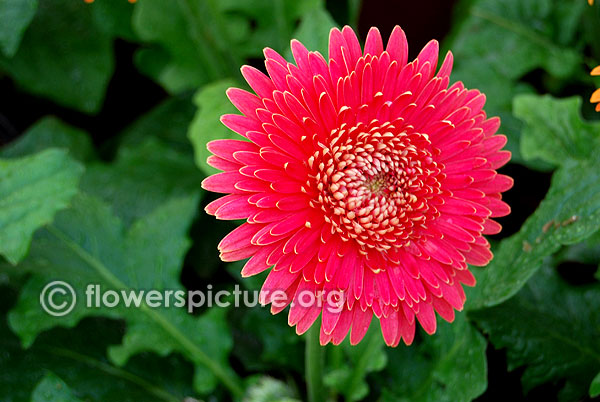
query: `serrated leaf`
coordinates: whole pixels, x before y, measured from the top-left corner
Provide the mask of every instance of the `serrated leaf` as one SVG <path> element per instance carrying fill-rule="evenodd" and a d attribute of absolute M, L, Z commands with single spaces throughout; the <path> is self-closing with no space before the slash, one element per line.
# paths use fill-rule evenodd
<path fill-rule="evenodd" d="M 64 148 L 69 151 L 69 155 L 79 161 L 84 162 L 91 160 L 95 157 L 95 153 L 92 142 L 87 134 L 83 131 L 69 125 L 52 116 L 48 116 L 39 120 L 32 126 L 21 136 L 13 142 L 0 149 L 0 156 L 6 158 L 19 157 L 39 152 L 48 148 Z"/>
<path fill-rule="evenodd" d="M 582 101 L 580 97 L 575 97 L 564 99 L 556 99 L 548 95 L 544 96 L 532 95 L 524 95 L 514 98 L 514 115 L 527 124 L 523 130 L 521 142 L 521 155 L 528 160 L 539 158 L 556 165 L 560 165 L 569 159 L 583 160 L 589 158 L 599 145 L 600 135 L 600 123 L 588 123 L 582 120 L 580 112 Z"/>
<path fill-rule="evenodd" d="M 486 112 L 490 115 L 499 115 L 502 120 L 502 130 L 509 138 L 507 147 L 513 154 L 512 161 L 523 163 L 520 153 L 519 144 L 520 123 L 512 114 L 512 100 L 515 95 L 534 92 L 530 85 L 518 82 L 523 76 L 537 69 L 543 69 L 553 76 L 565 78 L 579 72 L 581 61 L 581 54 L 570 46 L 574 40 L 578 23 L 586 6 L 585 2 L 574 0 L 539 0 L 526 2 L 519 0 L 476 0 L 471 2 L 467 15 L 455 31 L 448 47 L 454 52 L 455 63 L 451 79 L 464 82 L 467 87 L 479 89 L 487 95 Z M 534 162 L 526 162 L 529 166 L 540 167 Z"/>
<path fill-rule="evenodd" d="M 380 329 L 377 325 L 373 325 L 369 330 L 362 342 L 355 346 L 351 346 L 347 338 L 341 345 L 331 347 L 329 351 L 330 359 L 332 365 L 324 377 L 325 384 L 344 396 L 345 400 L 352 401 L 357 401 L 362 399 L 368 395 L 369 391 L 369 387 L 366 381 L 367 374 L 379 372 L 384 369 L 388 362 L 388 358 L 385 352 L 385 347 Z"/>
<path fill-rule="evenodd" d="M 569 160 L 558 170 L 554 173 L 549 191 L 537 210 L 526 221 L 518 233 L 502 241 L 495 253 L 494 258 L 487 267 L 474 269 L 478 283 L 477 286 L 469 291 L 466 307 L 470 309 L 476 309 L 501 303 L 514 295 L 541 266 L 544 258 L 556 252 L 561 246 L 579 243 L 600 229 L 600 188 L 597 184 L 600 179 L 600 159 L 582 162 Z"/>
<path fill-rule="evenodd" d="M 237 113 L 237 109 L 232 105 L 226 95 L 226 90 L 230 87 L 235 85 L 233 81 L 229 80 L 224 80 L 205 86 L 202 90 L 198 91 L 194 97 L 194 102 L 198 108 L 196 115 L 189 128 L 188 136 L 194 148 L 195 154 L 195 160 L 198 167 L 207 175 L 219 172 L 218 170 L 208 165 L 206 161 L 211 154 L 205 145 L 212 140 L 229 138 L 244 139 L 241 136 L 231 131 L 221 123 L 220 117 L 225 114 Z"/>
<path fill-rule="evenodd" d="M 33 234 L 37 229 L 51 222 L 56 212 L 66 207 L 71 199 L 77 192 L 78 183 L 83 171 L 83 167 L 73 160 L 62 150 L 50 149 L 37 154 L 19 159 L 0 159 L 0 253 L 8 259 L 14 265 L 25 256 Z"/>
<path fill-rule="evenodd" d="M 117 159 L 110 164 L 102 163 L 91 164 L 82 179 L 81 188 L 87 192 L 97 196 L 110 203 L 113 207 L 114 212 L 128 225 L 145 215 L 164 202 L 175 197 L 180 197 L 196 193 L 201 189 L 200 184 L 203 177 L 194 164 L 191 155 L 185 155 L 163 144 L 158 139 L 150 138 L 140 145 L 121 148 Z"/>
<path fill-rule="evenodd" d="M 37 8 L 37 0 L 0 0 L 0 50 L 8 57 L 12 57 L 16 52 L 19 46 L 23 34 L 33 18 Z"/>
<path fill-rule="evenodd" d="M 590 397 L 596 397 L 600 395 L 600 374 L 599 372 L 593 380 L 590 386 L 589 393 Z"/>
<path fill-rule="evenodd" d="M 506 348 L 509 368 L 511 370 L 521 366 L 526 366 L 522 379 L 523 386 L 526 392 L 536 386 L 551 381 L 556 383 L 566 378 L 565 388 L 559 393 L 560 400 L 569 401 L 581 399 L 587 391 L 594 375 L 600 368 L 600 312 L 597 307 L 600 303 L 600 286 L 596 285 L 577 288 L 568 285 L 560 279 L 553 268 L 547 267 L 533 277 L 517 295 L 501 305 L 475 312 L 469 313 L 490 336 L 492 342 L 496 348 Z"/>
<path fill-rule="evenodd" d="M 0 68 L 6 72 L 24 89 L 34 94 L 48 98 L 61 105 L 88 113 L 95 113 L 100 109 L 108 83 L 114 68 L 111 37 L 97 26 L 94 21 L 92 8 L 83 1 L 61 0 L 40 0 L 37 12 L 31 24 L 25 33 L 18 51 L 12 58 L 0 57 Z"/>
<path fill-rule="evenodd" d="M 50 371 L 39 383 L 34 390 L 32 394 L 31 402 L 81 402 L 82 400 L 76 397 L 66 383 Z"/>
<path fill-rule="evenodd" d="M 9 315 L 9 323 L 25 345 L 30 345 L 40 332 L 58 326 L 72 327 L 84 317 L 91 315 L 125 319 L 127 331 L 121 345 L 112 347 L 109 355 L 116 364 L 123 364 L 135 354 L 145 351 L 153 351 L 163 356 L 177 351 L 196 364 L 196 389 L 203 393 L 210 392 L 216 384 L 216 376 L 226 383 L 236 376 L 227 370 L 225 362 L 232 345 L 224 320 L 224 311 L 212 311 L 198 319 L 186 313 L 185 309 L 177 308 L 175 295 L 171 294 L 169 307 L 152 308 L 143 299 L 137 308 L 134 303 L 128 308 L 124 301 L 112 309 L 96 302 L 95 296 L 110 290 L 117 291 L 183 291 L 178 279 L 183 258 L 190 244 L 186 234 L 197 208 L 198 196 L 173 199 L 138 221 L 127 231 L 106 205 L 97 199 L 81 194 L 73 201 L 73 207 L 60 213 L 53 224 L 36 236 L 30 256 L 21 265 L 22 269 L 32 272 L 32 278 L 23 288 L 16 306 Z M 47 315 L 35 300 L 39 297 L 42 285 L 57 279 L 68 282 L 76 292 L 78 302 L 70 314 L 60 317 Z M 90 284 L 96 285 L 94 296 L 90 292 Z"/>
<path fill-rule="evenodd" d="M 435 335 L 428 336 L 418 345 L 388 349 L 388 366 L 383 375 L 376 377 L 384 388 L 381 401 L 403 401 L 418 402 L 422 401 L 443 402 L 471 401 L 483 393 L 487 386 L 486 340 L 465 318 L 464 313 L 457 314 L 454 324 L 441 322 Z"/>

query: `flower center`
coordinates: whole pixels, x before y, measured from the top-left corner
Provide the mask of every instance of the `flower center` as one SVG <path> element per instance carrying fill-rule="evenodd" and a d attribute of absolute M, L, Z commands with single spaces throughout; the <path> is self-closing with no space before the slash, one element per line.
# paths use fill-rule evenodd
<path fill-rule="evenodd" d="M 415 133 L 409 125 L 401 131 L 389 122 L 381 124 L 375 120 L 369 125 L 359 124 L 351 128 L 343 125 L 329 136 L 329 144 L 320 144 L 322 148 L 310 158 L 309 164 L 313 170 L 317 196 L 312 206 L 320 207 L 325 214 L 325 219 L 344 241 L 356 240 L 364 254 L 369 248 L 381 251 L 402 247 L 420 237 L 428 222 L 439 215 L 435 206 L 441 190 L 438 178 L 442 173 L 431 155 L 431 145 L 426 134 Z"/>

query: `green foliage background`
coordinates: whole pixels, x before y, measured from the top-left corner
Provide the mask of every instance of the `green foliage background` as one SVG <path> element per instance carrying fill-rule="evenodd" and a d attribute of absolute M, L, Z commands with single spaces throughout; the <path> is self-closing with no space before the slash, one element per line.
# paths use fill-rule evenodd
<path fill-rule="evenodd" d="M 50 280 L 64 280 L 73 285 L 82 301 L 87 283 L 99 283 L 103 289 L 183 290 L 182 272 L 186 270 L 207 283 L 218 277 L 218 288 L 231 289 L 237 283 L 250 290 L 259 289 L 260 279 L 240 280 L 240 265 L 219 263 L 215 246 L 220 237 L 235 226 L 204 217 L 201 207 L 212 197 L 201 190 L 200 181 L 215 170 L 206 164 L 208 140 L 235 136 L 218 121 L 221 114 L 235 112 L 224 94 L 229 86 L 243 86 L 239 66 L 262 58 L 262 47 L 269 46 L 289 57 L 289 39 L 294 37 L 326 55 L 329 28 L 347 23 L 356 27 L 361 6 L 357 0 L 340 1 L 344 21 L 335 21 L 322 0 L 138 0 L 135 5 L 123 0 L 96 0 L 92 5 L 76 0 L 0 0 L 0 76 L 16 85 L 20 91 L 86 115 L 100 112 L 115 68 L 114 44 L 117 39 L 136 45 L 134 65 L 169 94 L 163 102 L 116 135 L 109 151 L 94 144 L 89 134 L 52 116 L 44 116 L 0 152 L 0 401 L 182 401 L 186 397 L 209 400 L 296 401 L 305 398 L 303 342 L 287 325 L 285 315 L 273 316 L 264 308 L 199 310 L 192 314 L 176 308 L 86 309 L 81 304 L 65 318 L 46 315 L 39 305 L 39 292 Z M 505 351 L 508 371 L 519 370 L 523 392 L 544 386 L 556 391 L 558 401 L 574 401 L 600 393 L 600 272 L 580 283 L 566 280 L 558 268 L 572 270 L 568 278 L 583 276 L 582 266 L 599 266 L 600 254 L 600 123 L 586 97 L 599 85 L 587 73 L 600 62 L 600 6 L 588 7 L 586 0 L 463 0 L 457 5 L 451 32 L 444 45 L 455 53 L 454 78 L 487 94 L 487 114 L 501 116 L 516 171 L 552 172 L 551 188 L 517 233 L 494 244 L 495 258 L 487 268 L 474 268 L 479 285 L 469 290 L 466 309 L 453 324 L 441 323 L 434 337 L 420 333 L 412 347 L 386 348 L 375 323 L 361 345 L 328 346 L 324 381 L 328 399 L 399 401 L 468 401 L 480 397 L 488 387 L 488 355 L 492 348 Z"/>

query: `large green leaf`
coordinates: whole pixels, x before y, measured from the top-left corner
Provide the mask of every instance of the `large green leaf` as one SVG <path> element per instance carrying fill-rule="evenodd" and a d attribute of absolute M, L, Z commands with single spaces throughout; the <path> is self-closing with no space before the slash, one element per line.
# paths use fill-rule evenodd
<path fill-rule="evenodd" d="M 131 1 L 125 1 L 105 0 L 103 1 L 97 0 L 87 6 L 92 9 L 94 21 L 97 26 L 109 35 L 119 37 L 133 42 L 139 40 L 133 31 L 132 22 L 132 18 L 134 6 Z"/>
<path fill-rule="evenodd" d="M 39 383 L 32 394 L 31 402 L 82 402 L 82 400 L 76 397 L 64 381 L 49 371 L 44 378 Z"/>
<path fill-rule="evenodd" d="M 224 77 L 239 77 L 239 68 L 245 59 L 261 57 L 263 48 L 268 46 L 282 52 L 287 49 L 297 21 L 311 11 L 323 7 L 321 0 L 286 1 L 256 0 L 208 0 L 202 1 L 180 0 L 175 1 L 147 0 L 136 5 L 134 16 L 134 27 L 138 36 L 156 46 L 144 49 L 137 54 L 136 61 L 141 70 L 155 79 L 169 91 L 174 93 L 189 89 L 196 89 L 204 84 Z"/>
<path fill-rule="evenodd" d="M 83 131 L 69 125 L 52 116 L 48 116 L 41 119 L 32 126 L 21 136 L 13 142 L 6 146 L 0 149 L 0 156 L 8 158 L 24 156 L 42 151 L 48 148 L 64 148 L 68 150 L 70 156 L 80 161 L 87 162 L 95 157 L 92 143 L 88 135 Z"/>
<path fill-rule="evenodd" d="M 18 51 L 12 58 L 0 57 L 0 69 L 5 71 L 21 86 L 28 91 L 48 98 L 62 105 L 88 113 L 95 113 L 100 109 L 108 83 L 114 68 L 112 52 L 111 36 L 97 26 L 93 17 L 93 9 L 83 1 L 61 0 L 41 0 L 37 12 L 31 24 L 25 33 Z"/>
<path fill-rule="evenodd" d="M 212 140 L 229 138 L 244 139 L 241 136 L 231 131 L 221 123 L 220 117 L 225 114 L 237 113 L 237 109 L 232 105 L 226 95 L 226 90 L 235 84 L 230 80 L 223 80 L 206 86 L 195 95 L 194 102 L 198 106 L 198 111 L 192 123 L 189 128 L 188 136 L 194 148 L 196 165 L 207 175 L 219 172 L 218 170 L 208 165 L 206 161 L 211 154 L 205 145 Z"/>
<path fill-rule="evenodd" d="M 7 301 L 7 295 L 13 295 L 10 287 L 2 287 L 0 308 L 3 314 L 0 324 L 0 343 L 2 350 L 0 357 L 0 399 L 4 402 L 29 402 L 36 386 L 49 371 L 55 373 L 68 384 L 74 394 L 85 401 L 156 402 L 161 401 L 176 402 L 194 394 L 191 388 L 192 368 L 179 357 L 159 358 L 151 354 L 135 357 L 124 367 L 117 367 L 109 363 L 104 356 L 108 346 L 120 341 L 123 329 L 121 324 L 116 321 L 98 318 L 84 320 L 74 329 L 57 328 L 40 335 L 32 347 L 26 350 L 22 349 L 17 338 L 9 329 L 3 316 L 8 303 L 12 304 L 12 296 Z"/>
<path fill-rule="evenodd" d="M 474 269 L 478 282 L 477 286 L 469 291 L 467 308 L 474 309 L 499 304 L 514 295 L 541 266 L 544 258 L 559 250 L 560 246 L 579 243 L 600 229 L 600 187 L 597 183 L 600 179 L 600 159 L 588 161 L 566 161 L 562 167 L 554 173 L 549 191 L 533 215 L 528 218 L 518 233 L 502 241 L 495 253 L 494 258 L 487 267 Z"/>
<path fill-rule="evenodd" d="M 195 385 L 199 393 L 210 392 L 219 380 L 228 385 L 236 392 L 241 393 L 235 382 L 235 374 L 226 369 L 226 359 L 232 344 L 225 321 L 225 309 L 214 309 L 197 319 L 176 306 L 173 295 L 169 307 L 152 308 L 144 301 L 137 307 L 121 303 L 113 308 L 101 305 L 96 307 L 95 296 L 88 296 L 90 284 L 98 285 L 96 295 L 108 290 L 119 291 L 143 290 L 172 291 L 183 290 L 178 280 L 183 258 L 190 244 L 186 234 L 197 208 L 198 196 L 173 199 L 138 221 L 127 231 L 106 205 L 97 199 L 86 195 L 80 195 L 73 201 L 73 207 L 57 215 L 54 223 L 36 236 L 30 255 L 20 266 L 34 274 L 21 291 L 17 305 L 9 315 L 10 326 L 19 336 L 26 347 L 43 331 L 58 326 L 72 327 L 84 317 L 91 315 L 125 319 L 127 331 L 121 344 L 110 348 L 109 355 L 114 362 L 122 366 L 132 355 L 145 351 L 152 351 L 164 356 L 177 351 L 196 364 Z M 70 314 L 58 317 L 50 316 L 44 312 L 38 301 L 43 286 L 56 278 L 70 283 L 79 301 Z"/>
<path fill-rule="evenodd" d="M 361 400 L 369 394 L 369 387 L 366 381 L 367 374 L 376 373 L 384 369 L 388 361 L 388 357 L 385 352 L 385 345 L 378 325 L 372 325 L 363 340 L 357 346 L 351 346 L 347 338 L 341 345 L 330 347 L 329 354 L 331 366 L 324 377 L 324 383 L 343 396 L 346 401 L 356 401 Z"/>
<path fill-rule="evenodd" d="M 514 99 L 514 115 L 526 123 L 521 140 L 521 154 L 527 160 L 539 158 L 557 165 L 564 163 L 567 159 L 587 159 L 596 151 L 600 141 L 600 123 L 588 123 L 582 120 L 580 112 L 582 102 L 580 97 L 575 97 L 559 100 L 550 96 L 522 95 Z"/>
<path fill-rule="evenodd" d="M 450 324 L 442 321 L 435 335 L 427 337 L 419 344 L 408 347 L 400 347 L 388 350 L 388 366 L 383 376 L 378 376 L 376 380 L 384 385 L 381 401 L 403 401 L 418 402 L 422 401 L 443 402 L 471 401 L 483 393 L 487 386 L 486 341 L 480 333 L 468 323 L 463 314 L 457 314 L 455 323 Z"/>
<path fill-rule="evenodd" d="M 25 256 L 33 234 L 37 229 L 51 222 L 56 212 L 66 207 L 77 191 L 79 180 L 83 171 L 83 167 L 73 160 L 62 150 L 50 149 L 37 154 L 19 159 L 0 159 L 0 253 L 8 259 L 11 263 L 15 264 Z"/>
<path fill-rule="evenodd" d="M 180 92 L 187 89 L 194 89 L 208 82 L 233 72 L 232 67 L 241 64 L 239 59 L 225 61 L 217 48 L 217 39 L 210 31 L 211 18 L 218 18 L 213 14 L 211 2 L 207 1 L 194 2 L 187 0 L 166 1 L 158 0 L 146 0 L 136 5 L 133 18 L 133 26 L 138 36 L 147 42 L 156 43 L 158 47 L 144 49 L 137 56 L 137 64 L 143 71 L 151 76 L 172 93 Z"/>
<path fill-rule="evenodd" d="M 8 57 L 14 56 L 19 46 L 23 34 L 33 18 L 37 7 L 37 0 L 0 0 L 0 50 Z"/>
<path fill-rule="evenodd" d="M 580 400 L 587 392 L 593 377 L 600 368 L 600 344 L 598 340 L 600 336 L 600 287 L 596 284 L 589 286 L 577 288 L 568 285 L 558 277 L 554 269 L 547 267 L 531 278 L 525 287 L 513 298 L 498 306 L 471 313 L 470 314 L 489 335 L 492 342 L 496 348 L 507 348 L 509 370 L 526 365 L 522 380 L 525 391 L 549 381 L 556 382 L 565 379 L 565 385 L 559 395 L 561 400 L 568 401 Z"/>
<path fill-rule="evenodd" d="M 82 179 L 81 187 L 86 191 L 103 199 L 111 204 L 115 213 L 128 225 L 136 219 L 145 215 L 164 202 L 174 197 L 178 197 L 196 193 L 201 189 L 200 184 L 203 177 L 194 164 L 192 157 L 181 153 L 163 144 L 157 139 L 151 138 L 137 146 L 122 148 L 116 160 L 112 164 L 98 163 L 90 165 Z"/>
<path fill-rule="evenodd" d="M 452 79 L 463 81 L 467 87 L 477 88 L 487 95 L 486 111 L 491 115 L 499 115 L 502 120 L 502 129 L 509 139 L 507 148 L 513 152 L 513 161 L 522 162 L 519 147 L 520 122 L 511 115 L 513 97 L 518 94 L 532 92 L 532 87 L 518 81 L 527 74 L 537 69 L 543 69 L 553 76 L 561 78 L 566 78 L 580 72 L 581 53 L 569 46 L 575 41 L 575 35 L 582 12 L 587 8 L 585 2 L 574 0 L 539 0 L 533 1 L 511 0 L 475 0 L 468 9 L 468 14 L 456 28 L 449 45 L 455 56 L 455 64 Z"/>

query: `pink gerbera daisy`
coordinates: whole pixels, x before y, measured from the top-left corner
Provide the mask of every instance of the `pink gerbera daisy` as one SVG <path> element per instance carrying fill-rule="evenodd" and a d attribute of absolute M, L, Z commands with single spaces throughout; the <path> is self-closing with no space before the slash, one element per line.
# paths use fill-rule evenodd
<path fill-rule="evenodd" d="M 473 286 L 476 282 L 467 265 L 485 266 L 492 258 L 488 241 L 481 235 L 498 233 L 502 227 L 491 218 L 507 215 L 511 208 L 501 200 L 501 193 L 512 187 L 513 179 L 495 172 L 510 159 L 510 152 L 501 150 L 507 137 L 495 134 L 500 124 L 499 118 L 488 119 L 483 109 L 486 97 L 477 90 L 466 90 L 461 82 L 449 86 L 453 57 L 449 52 L 437 73 L 439 42 L 431 41 L 413 62 L 407 63 L 408 51 L 405 33 L 395 26 L 385 49 L 378 29 L 370 29 L 363 51 L 351 27 L 330 30 L 329 63 L 319 52 L 309 52 L 298 40 L 291 41 L 294 65 L 271 49 L 265 49 L 267 75 L 252 67 L 244 66 L 241 72 L 257 95 L 233 87 L 226 94 L 243 115 L 224 115 L 221 122 L 247 140 L 220 140 L 209 142 L 209 164 L 225 172 L 204 179 L 204 189 L 229 194 L 207 205 L 206 211 L 220 219 L 248 219 L 219 243 L 223 261 L 249 259 L 241 272 L 246 277 L 270 269 L 261 294 L 261 303 L 275 302 L 274 289 L 282 292 L 284 303 L 272 304 L 272 313 L 278 313 L 290 303 L 289 322 L 301 335 L 321 316 L 320 342 L 339 344 L 350 331 L 350 343 L 357 344 L 365 334 L 374 315 L 379 319 L 386 344 L 396 346 L 402 338 L 407 345 L 413 341 L 417 320 L 428 334 L 436 332 L 436 312 L 447 321 L 454 320 L 454 310 L 461 310 L 466 299 L 461 285 Z M 314 295 L 315 303 L 300 303 L 305 294 Z M 329 307 L 329 298 L 337 308 Z"/>

